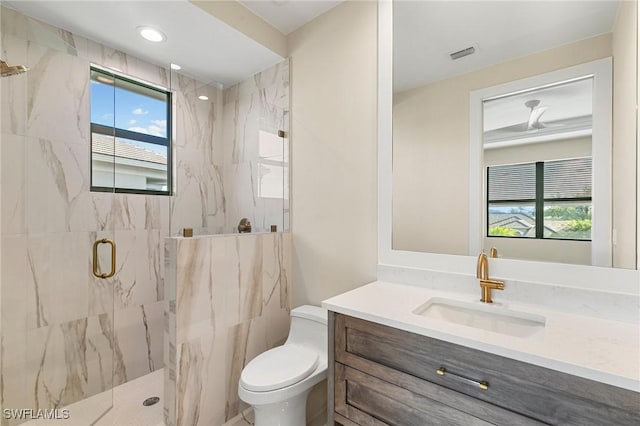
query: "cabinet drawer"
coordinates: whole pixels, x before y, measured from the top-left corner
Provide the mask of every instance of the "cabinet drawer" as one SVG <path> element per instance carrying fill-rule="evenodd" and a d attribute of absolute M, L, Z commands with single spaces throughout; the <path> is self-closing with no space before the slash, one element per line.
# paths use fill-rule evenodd
<path fill-rule="evenodd" d="M 347 366 L 336 363 L 335 370 L 336 377 L 335 408 L 336 412 L 363 425 L 441 425 L 453 425 L 484 426 L 497 424 L 514 426 L 540 424 L 504 410 L 496 416 L 495 411 L 500 409 L 483 402 L 424 381 L 425 388 L 420 394 L 395 385 Z M 487 421 L 479 416 L 486 416 L 492 421 Z"/>
<path fill-rule="evenodd" d="M 608 385 L 510 359 L 397 329 L 342 315 L 336 314 L 334 324 L 334 355 L 336 361 L 358 370 L 363 371 L 404 388 L 406 383 L 396 383 L 390 372 L 399 371 L 410 377 L 425 380 L 460 393 L 544 423 L 559 425 L 618 425 L 640 425 L 640 394 Z M 488 389 L 484 390 L 472 383 L 483 381 L 488 382 Z M 444 376 L 437 374 L 437 370 L 443 367 L 448 371 Z M 460 375 L 470 380 L 459 379 Z"/>

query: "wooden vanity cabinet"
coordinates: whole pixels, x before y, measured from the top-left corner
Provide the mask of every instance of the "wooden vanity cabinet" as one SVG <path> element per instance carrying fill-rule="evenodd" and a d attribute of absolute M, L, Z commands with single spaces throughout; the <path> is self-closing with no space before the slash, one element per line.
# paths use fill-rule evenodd
<path fill-rule="evenodd" d="M 459 425 L 463 426 L 484 425 L 518 426 L 523 425 L 550 425 L 609 426 L 640 425 L 640 393 L 627 390 L 522 362 L 329 311 L 329 424 L 350 426 L 355 425 Z"/>

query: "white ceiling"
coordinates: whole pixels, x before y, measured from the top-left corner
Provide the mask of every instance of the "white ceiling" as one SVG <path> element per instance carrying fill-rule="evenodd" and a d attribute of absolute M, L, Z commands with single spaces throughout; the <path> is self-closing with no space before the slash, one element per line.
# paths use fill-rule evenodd
<path fill-rule="evenodd" d="M 395 1 L 393 6 L 394 22 L 394 91 L 398 92 L 456 75 L 463 74 L 495 64 L 597 35 L 611 32 L 619 4 L 618 0 L 594 1 L 450 1 Z M 476 53 L 455 61 L 450 59 L 449 54 L 470 46 L 476 47 Z"/>
<path fill-rule="evenodd" d="M 341 3 L 343 0 L 333 1 L 335 0 L 240 0 L 239 2 L 255 14 L 260 17 L 285 35 L 290 33 Z"/>
<path fill-rule="evenodd" d="M 485 148 L 490 145 L 499 146 L 502 142 L 548 140 L 555 138 L 564 137 L 568 134 L 585 136 L 591 134 L 593 102 L 593 79 L 587 78 L 580 80 L 534 90 L 483 102 L 483 122 Z M 533 130 L 527 130 L 527 124 L 532 110 L 524 104 L 532 100 L 539 100 L 538 108 L 546 108 L 539 121 L 545 128 Z"/>
<path fill-rule="evenodd" d="M 283 58 L 228 25 L 185 0 L 157 1 L 98 1 L 94 0 L 74 1 L 46 1 L 2 0 L 2 3 L 25 14 L 161 66 L 168 67 L 171 62 L 183 66 L 182 72 L 206 83 L 215 82 L 226 86 L 231 85 L 271 66 Z M 161 43 L 151 43 L 141 38 L 135 29 L 142 25 L 150 25 L 162 30 L 168 39 Z"/>
<path fill-rule="evenodd" d="M 583 1 L 577 2 L 555 1 L 396 1 L 394 5 L 394 91 L 404 90 L 453 75 L 468 72 L 495 63 L 610 31 L 617 11 L 618 1 Z M 2 0 L 2 3 L 31 16 L 159 65 L 166 66 L 172 62 L 183 66 L 182 72 L 204 82 L 216 82 L 228 86 L 249 77 L 281 60 L 280 56 L 185 0 L 105 1 L 96 0 L 74 1 L 44 1 Z M 249 9 L 286 34 L 339 4 L 342 1 L 293 0 L 240 1 Z M 154 44 L 142 39 L 135 30 L 139 25 L 150 25 L 160 28 L 167 36 L 166 42 Z M 479 50 L 475 54 L 457 61 L 450 60 L 448 53 L 473 45 Z M 545 113 L 545 119 L 550 116 L 550 110 Z"/>

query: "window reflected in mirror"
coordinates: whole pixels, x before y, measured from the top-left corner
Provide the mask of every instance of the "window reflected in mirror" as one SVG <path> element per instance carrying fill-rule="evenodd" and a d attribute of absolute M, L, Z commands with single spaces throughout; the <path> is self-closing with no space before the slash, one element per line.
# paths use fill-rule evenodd
<path fill-rule="evenodd" d="M 587 76 L 553 83 L 487 99 L 482 102 L 483 126 L 482 140 L 486 195 L 485 199 L 484 246 L 496 246 L 501 253 L 518 252 L 521 257 L 558 260 L 567 249 L 581 254 L 576 257 L 576 263 L 591 263 L 592 221 L 594 215 L 593 190 L 593 76 Z M 533 244 L 532 240 L 545 240 L 544 246 Z M 595 208 L 608 208 L 607 203 Z M 560 245 L 557 240 L 567 241 Z M 515 240 L 507 243 L 506 239 Z"/>
<path fill-rule="evenodd" d="M 615 1 L 572 2 L 566 1 L 522 1 L 512 2 L 468 1 L 393 1 L 393 74 L 391 194 L 391 250 L 472 256 L 497 244 L 502 258 L 626 268 L 636 268 L 636 140 L 637 46 L 637 2 Z M 552 162 L 592 158 L 591 194 L 585 187 L 568 194 L 514 195 L 490 200 L 495 222 L 488 223 L 487 167 L 543 162 L 548 170 Z M 567 178 L 557 184 L 570 187 Z"/>
<path fill-rule="evenodd" d="M 592 159 L 588 157 L 544 162 L 499 165 L 487 167 L 487 236 L 491 237 L 557 239 L 591 241 L 592 215 Z"/>

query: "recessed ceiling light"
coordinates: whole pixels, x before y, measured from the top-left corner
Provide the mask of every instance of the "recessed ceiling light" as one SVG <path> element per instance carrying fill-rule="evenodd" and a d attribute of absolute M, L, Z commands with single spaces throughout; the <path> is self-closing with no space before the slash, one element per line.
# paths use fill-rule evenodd
<path fill-rule="evenodd" d="M 172 70 L 180 70 L 182 67 L 181 66 L 177 64 L 171 63 L 170 66 Z"/>
<path fill-rule="evenodd" d="M 198 98 L 201 100 L 205 101 L 209 99 L 208 96 L 202 95 L 201 94 Z"/>
<path fill-rule="evenodd" d="M 149 41 L 156 42 L 161 42 L 166 40 L 166 36 L 160 31 L 154 28 L 147 26 L 141 26 L 137 28 L 140 35 L 144 38 Z"/>

